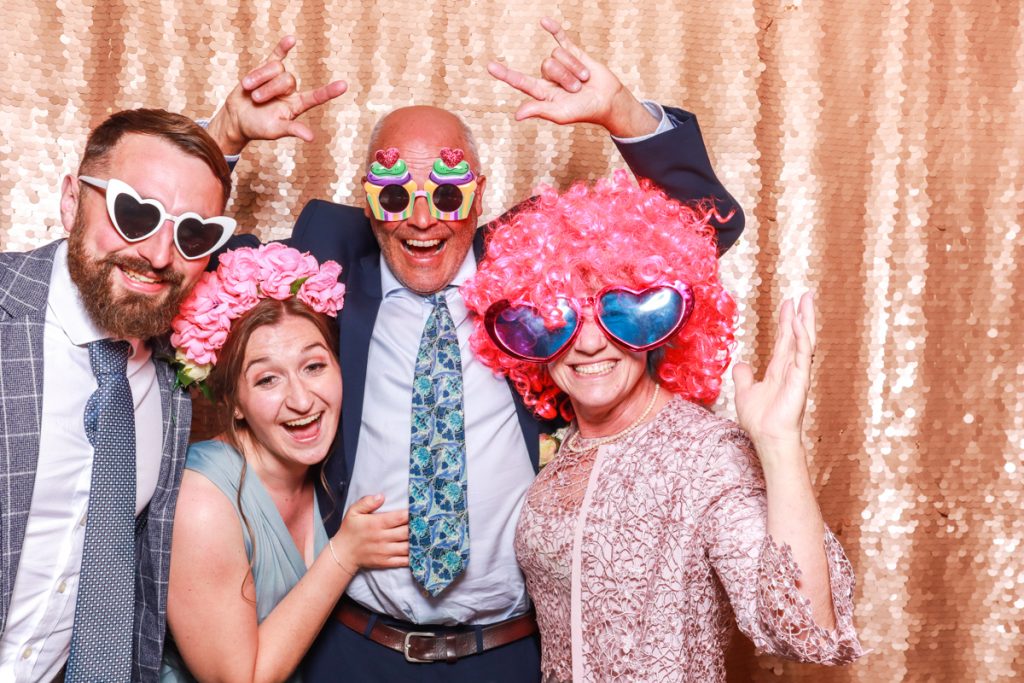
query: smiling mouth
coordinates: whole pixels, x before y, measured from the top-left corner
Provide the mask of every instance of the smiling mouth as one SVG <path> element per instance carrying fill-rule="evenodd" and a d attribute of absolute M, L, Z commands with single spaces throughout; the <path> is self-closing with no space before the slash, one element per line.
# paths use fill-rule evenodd
<path fill-rule="evenodd" d="M 574 372 L 580 375 L 593 376 L 606 374 L 612 371 L 616 365 L 618 361 L 611 360 L 598 362 L 573 365 L 572 368 Z"/>
<path fill-rule="evenodd" d="M 446 240 L 440 239 L 423 240 L 407 239 L 401 242 L 405 251 L 415 256 L 431 256 L 440 253 L 446 244 Z"/>
<path fill-rule="evenodd" d="M 323 411 L 314 414 L 293 420 L 281 423 L 287 432 L 294 438 L 299 441 L 311 441 L 315 439 L 319 436 L 321 429 L 321 419 L 324 415 Z"/>
<path fill-rule="evenodd" d="M 127 278 L 133 281 L 144 284 L 157 284 L 163 282 L 163 280 L 148 276 L 135 270 L 131 270 L 125 267 L 121 266 L 121 270 Z"/>
<path fill-rule="evenodd" d="M 305 417 L 290 421 L 284 422 L 284 426 L 298 428 L 308 425 L 318 420 L 322 417 L 323 413 L 321 412 Z"/>

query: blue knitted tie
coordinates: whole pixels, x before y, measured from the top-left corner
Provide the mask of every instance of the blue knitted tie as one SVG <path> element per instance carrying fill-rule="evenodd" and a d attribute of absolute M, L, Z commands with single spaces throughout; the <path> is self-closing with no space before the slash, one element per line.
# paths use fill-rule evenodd
<path fill-rule="evenodd" d="M 84 546 L 70 652 L 65 680 L 70 683 L 130 681 L 134 608 L 134 583 L 135 565 L 134 518 L 136 494 L 136 447 L 133 400 L 125 370 L 131 346 L 125 341 L 99 340 L 88 345 L 91 365 L 99 386 L 88 400 L 84 415 L 85 432 L 94 450 Z"/>
<path fill-rule="evenodd" d="M 413 577 L 433 596 L 437 596 L 464 571 L 469 559 L 469 536 L 461 358 L 454 323 L 442 293 L 436 293 L 427 299 L 433 308 L 424 328 L 416 361 L 412 397 L 412 422 L 409 482 L 409 560 Z"/>

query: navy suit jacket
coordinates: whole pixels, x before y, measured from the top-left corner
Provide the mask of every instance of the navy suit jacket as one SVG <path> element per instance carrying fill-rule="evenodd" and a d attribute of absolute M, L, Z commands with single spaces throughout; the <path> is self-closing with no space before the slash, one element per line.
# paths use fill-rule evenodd
<path fill-rule="evenodd" d="M 348 477 L 353 468 L 361 423 L 369 345 L 382 297 L 379 248 L 363 209 L 314 199 L 305 206 L 287 243 L 302 251 L 307 251 L 320 261 L 335 260 L 343 267 L 341 279 L 346 285 L 345 304 L 339 315 L 340 336 L 339 355 L 345 389 L 338 440 L 334 452 L 325 464 L 326 481 L 332 489 L 331 496 L 321 497 L 339 506 L 345 501 Z M 717 179 L 713 170 L 695 117 L 679 109 L 665 108 L 677 127 L 639 142 L 617 145 L 625 161 L 636 176 L 652 180 L 671 197 L 684 203 L 714 198 L 719 215 L 729 218 L 716 225 L 720 254 L 729 248 L 742 232 L 744 221 L 742 210 Z M 517 392 L 513 389 L 520 424 L 533 467 L 538 468 L 540 424 L 523 405 Z M 478 229 L 474 242 L 474 251 L 478 260 L 482 257 L 485 236 L 493 222 Z M 232 239 L 226 248 L 258 245 L 257 237 L 242 234 Z M 325 524 L 332 535 L 340 523 L 341 515 L 325 512 Z"/>

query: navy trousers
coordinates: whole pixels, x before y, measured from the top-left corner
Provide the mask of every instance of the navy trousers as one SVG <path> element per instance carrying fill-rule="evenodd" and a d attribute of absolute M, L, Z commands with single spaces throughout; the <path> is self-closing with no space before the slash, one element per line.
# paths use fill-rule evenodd
<path fill-rule="evenodd" d="M 432 683 L 540 683 L 540 657 L 539 638 L 537 634 L 482 653 L 460 659 L 455 662 L 411 663 L 406 661 L 404 655 L 370 640 L 330 617 L 327 623 L 305 659 L 303 666 L 303 679 L 305 683 L 378 683 L 401 682 Z"/>

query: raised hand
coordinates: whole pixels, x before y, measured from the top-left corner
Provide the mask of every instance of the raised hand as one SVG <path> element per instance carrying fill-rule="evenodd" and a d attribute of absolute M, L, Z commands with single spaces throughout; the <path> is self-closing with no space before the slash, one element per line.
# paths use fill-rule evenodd
<path fill-rule="evenodd" d="M 738 422 L 750 435 L 762 456 L 767 451 L 781 452 L 780 449 L 801 448 L 802 422 L 810 381 L 811 364 L 815 345 L 815 316 L 811 293 L 804 293 L 795 311 L 793 300 L 785 300 L 780 313 L 776 341 L 771 358 L 762 380 L 755 381 L 750 366 L 744 362 L 734 365 L 735 400 Z"/>
<path fill-rule="evenodd" d="M 634 137 L 653 133 L 659 123 L 606 66 L 590 57 L 570 39 L 558 21 L 545 17 L 540 25 L 554 37 L 557 46 L 541 65 L 541 79 L 530 76 L 493 61 L 486 67 L 492 76 L 525 94 L 530 98 L 520 105 L 515 114 L 515 119 L 540 118 L 559 124 L 592 123 L 602 126 L 617 137 Z"/>
<path fill-rule="evenodd" d="M 247 73 L 229 95 L 224 104 L 211 121 L 208 130 L 225 154 L 238 154 L 251 140 L 273 140 L 288 136 L 297 137 L 308 142 L 313 140 L 313 133 L 310 128 L 297 119 L 307 111 L 339 96 L 347 90 L 347 84 L 340 80 L 317 88 L 299 92 L 294 75 L 288 70 L 284 60 L 296 43 L 294 36 L 285 36 L 277 44 L 265 62 Z"/>
<path fill-rule="evenodd" d="M 408 510 L 404 509 L 385 512 L 376 512 L 384 502 L 384 496 L 364 496 L 350 506 L 337 533 L 333 539 L 338 559 L 344 570 L 353 575 L 359 568 L 386 568 L 408 566 Z"/>

